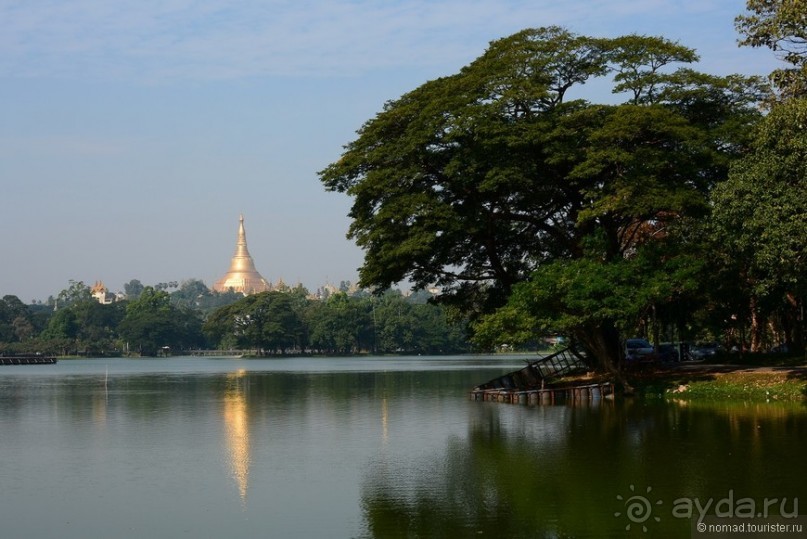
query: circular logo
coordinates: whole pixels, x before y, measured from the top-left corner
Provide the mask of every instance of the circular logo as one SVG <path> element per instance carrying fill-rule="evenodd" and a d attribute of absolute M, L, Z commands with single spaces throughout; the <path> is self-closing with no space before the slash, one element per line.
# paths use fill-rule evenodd
<path fill-rule="evenodd" d="M 653 515 L 653 506 L 662 504 L 661 500 L 652 503 L 649 497 L 653 487 L 647 487 L 644 495 L 640 494 L 631 494 L 627 498 L 620 495 L 616 496 L 617 500 L 623 502 L 624 511 L 615 512 L 614 516 L 618 518 L 624 514 L 630 522 L 627 525 L 625 529 L 630 531 L 632 524 L 641 525 L 643 532 L 647 532 L 649 528 L 644 524 L 651 518 L 657 522 L 661 521 L 661 517 Z M 635 493 L 635 488 L 632 483 L 629 488 L 631 493 Z"/>

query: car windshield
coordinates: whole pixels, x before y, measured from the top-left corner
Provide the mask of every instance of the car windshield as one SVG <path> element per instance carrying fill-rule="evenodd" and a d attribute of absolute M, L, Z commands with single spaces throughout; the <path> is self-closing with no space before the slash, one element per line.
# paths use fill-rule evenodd
<path fill-rule="evenodd" d="M 652 348 L 649 342 L 643 339 L 629 339 L 627 342 L 627 348 Z"/>

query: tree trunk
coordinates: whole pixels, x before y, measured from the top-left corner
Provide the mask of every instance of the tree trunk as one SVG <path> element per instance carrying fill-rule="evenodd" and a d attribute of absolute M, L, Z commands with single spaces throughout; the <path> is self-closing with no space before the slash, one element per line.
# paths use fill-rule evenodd
<path fill-rule="evenodd" d="M 661 342 L 661 329 L 658 321 L 656 305 L 654 303 L 652 306 L 652 323 L 651 327 L 652 331 L 652 337 L 653 345 L 657 347 Z"/>
<path fill-rule="evenodd" d="M 763 337 L 765 324 L 761 319 L 757 297 L 753 294 L 750 299 L 751 333 L 750 352 L 760 352 L 762 348 Z"/>
<path fill-rule="evenodd" d="M 804 307 L 804 302 L 791 293 L 786 293 L 786 299 L 787 303 L 790 308 L 785 312 L 783 318 L 786 324 L 786 342 L 791 353 L 802 354 L 805 352 L 805 330 Z"/>
<path fill-rule="evenodd" d="M 624 352 L 619 333 L 613 322 L 609 320 L 596 325 L 588 325 L 575 334 L 577 340 L 584 348 L 595 371 L 607 373 L 613 376 L 618 384 L 621 385 L 626 394 L 633 394 L 633 389 L 624 376 L 623 370 L 624 362 Z"/>

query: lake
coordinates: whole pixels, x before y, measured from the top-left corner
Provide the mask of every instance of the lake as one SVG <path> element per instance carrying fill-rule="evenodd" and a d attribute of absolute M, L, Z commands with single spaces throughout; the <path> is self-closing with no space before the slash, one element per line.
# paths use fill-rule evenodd
<path fill-rule="evenodd" d="M 459 357 L 232 359 L 201 358 L 64 360 L 53 366 L 0 366 L 0 535 L 4 538 L 238 538 L 551 537 L 690 537 L 694 519 L 686 518 L 687 507 L 728 508 L 744 519 L 752 512 L 793 516 L 807 501 L 807 409 L 802 403 L 687 403 L 652 399 L 604 400 L 537 406 L 470 401 L 471 387 L 524 365 L 524 357 Z"/>

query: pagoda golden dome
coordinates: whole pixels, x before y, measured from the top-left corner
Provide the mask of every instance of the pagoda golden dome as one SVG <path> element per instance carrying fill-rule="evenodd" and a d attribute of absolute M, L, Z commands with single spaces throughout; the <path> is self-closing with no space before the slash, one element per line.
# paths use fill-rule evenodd
<path fill-rule="evenodd" d="M 219 292 L 225 292 L 230 289 L 247 295 L 271 290 L 271 286 L 256 269 L 254 262 L 248 250 L 243 215 L 240 219 L 235 253 L 231 261 L 229 271 L 212 286 L 213 290 Z"/>

